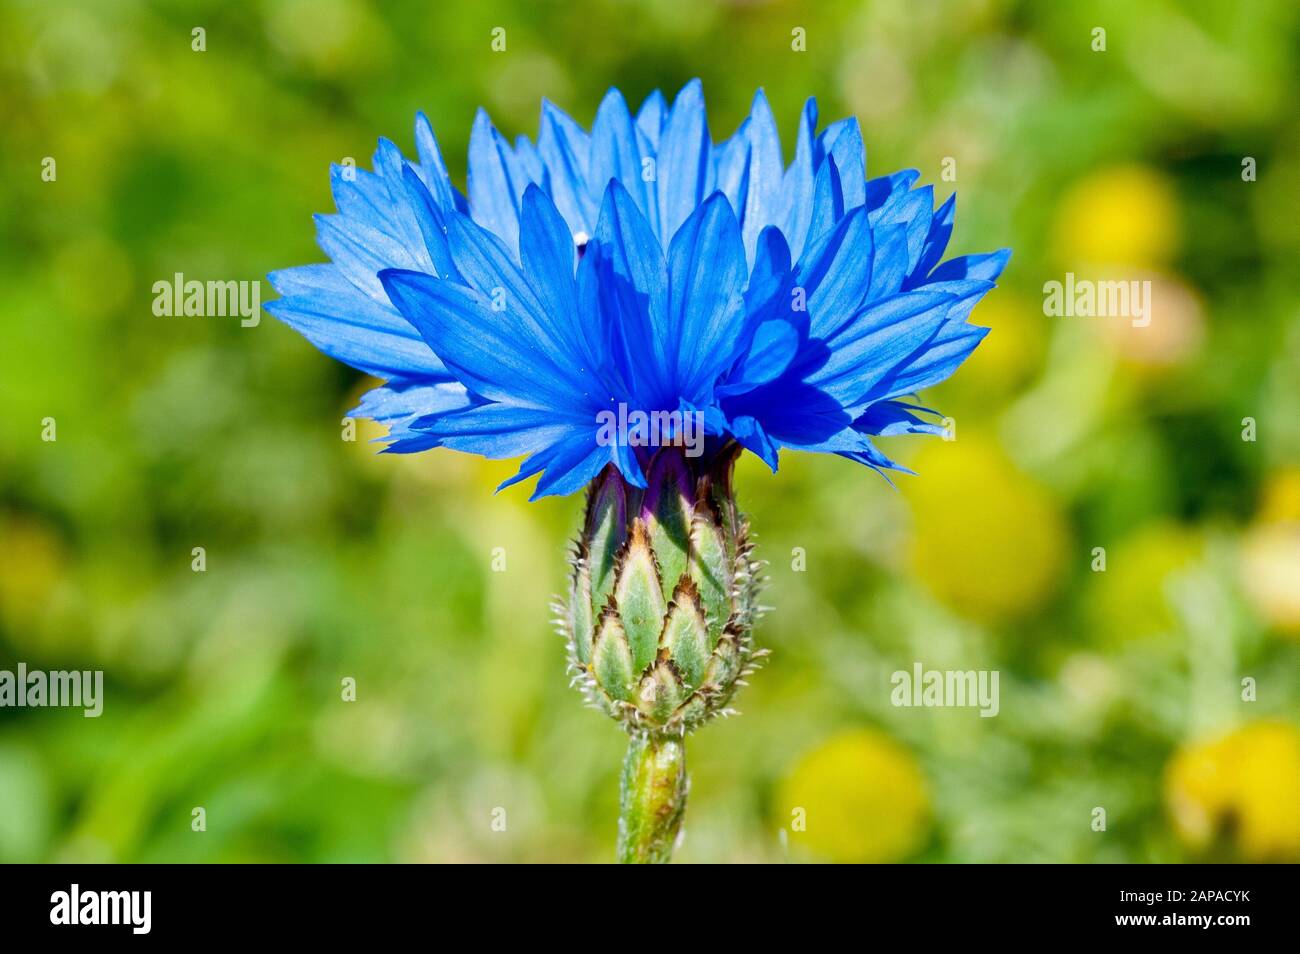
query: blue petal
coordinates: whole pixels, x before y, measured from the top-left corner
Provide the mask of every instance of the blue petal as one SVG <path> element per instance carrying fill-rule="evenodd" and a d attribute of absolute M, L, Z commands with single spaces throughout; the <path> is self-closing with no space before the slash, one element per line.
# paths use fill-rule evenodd
<path fill-rule="evenodd" d="M 471 210 L 474 220 L 497 235 L 512 251 L 517 247 L 519 223 L 519 200 L 527 184 L 527 179 L 522 167 L 515 159 L 507 143 L 492 124 L 486 112 L 480 109 L 472 129 L 469 148 L 468 186 Z"/>
<path fill-rule="evenodd" d="M 911 412 L 918 411 L 932 414 L 936 413 L 928 409 L 898 401 L 887 400 L 871 404 L 853 423 L 853 427 L 866 434 L 890 436 L 906 433 L 923 433 L 941 435 L 945 432 L 942 424 L 928 422 Z"/>
<path fill-rule="evenodd" d="M 893 486 L 893 482 L 885 472 L 887 470 L 893 470 L 909 474 L 915 474 L 912 470 L 893 461 L 872 445 L 867 449 L 861 451 L 840 453 L 845 457 L 863 464 L 878 472 Z"/>
<path fill-rule="evenodd" d="M 420 273 L 387 269 L 379 275 L 394 305 L 416 327 L 458 380 L 474 393 L 490 400 L 550 408 L 565 408 L 585 402 L 581 381 L 570 380 L 520 330 L 517 311 L 494 312 L 488 301 L 472 289 Z"/>
<path fill-rule="evenodd" d="M 901 224 L 906 228 L 908 253 L 909 273 L 916 269 L 921 260 L 927 237 L 930 233 L 933 211 L 933 189 L 930 185 L 918 189 L 892 196 L 871 218 L 873 227 L 880 228 L 895 224 Z"/>
<path fill-rule="evenodd" d="M 789 242 L 794 260 L 800 260 L 808 231 L 814 195 L 818 145 L 814 136 L 817 120 L 817 106 L 815 98 L 810 98 L 805 105 L 801 119 L 794 160 L 784 174 L 782 189 L 783 195 L 782 210 L 776 221 Z"/>
<path fill-rule="evenodd" d="M 416 119 L 415 134 L 417 153 L 420 159 L 419 174 L 421 179 L 439 207 L 447 210 L 456 209 L 455 191 L 451 183 L 449 174 L 430 124 L 423 112 L 419 112 Z"/>
<path fill-rule="evenodd" d="M 609 450 L 614 463 L 628 483 L 636 487 L 646 488 L 646 480 L 635 450 L 628 444 L 624 442 L 616 442 Z"/>
<path fill-rule="evenodd" d="M 693 402 L 708 401 L 707 389 L 734 360 L 738 343 L 735 336 L 740 326 L 746 277 L 745 256 L 740 230 L 729 202 L 723 194 L 717 191 L 691 215 L 672 240 L 668 255 L 669 275 L 668 321 L 664 332 L 677 353 L 670 356 L 670 378 L 679 396 Z"/>
<path fill-rule="evenodd" d="M 476 290 L 491 302 L 495 323 L 509 329 L 521 342 L 556 368 L 574 374 L 581 363 L 574 360 L 578 356 L 568 347 L 569 333 L 560 323 L 570 321 L 570 314 L 552 312 L 545 307 L 501 240 L 463 215 L 452 213 L 447 220 L 448 245 L 457 270 L 465 284 Z"/>
<path fill-rule="evenodd" d="M 743 217 L 751 175 L 750 167 L 751 153 L 748 132 L 751 120 L 747 118 L 734 136 L 713 147 L 714 177 L 716 188 L 726 196 L 739 217 Z"/>
<path fill-rule="evenodd" d="M 521 220 L 520 254 L 523 271 L 529 278 L 541 312 L 550 317 L 556 334 L 570 353 L 590 355 L 587 347 L 598 333 L 597 316 L 580 313 L 577 306 L 574 272 L 576 261 L 576 250 L 566 223 L 553 203 L 537 185 L 530 185 L 524 195 Z"/>
<path fill-rule="evenodd" d="M 951 259 L 941 264 L 930 274 L 929 281 L 937 281 L 960 279 L 972 279 L 993 281 L 997 279 L 1005 267 L 1011 255 L 1010 249 L 1003 249 L 993 253 L 969 255 Z"/>
<path fill-rule="evenodd" d="M 756 244 L 753 265 L 745 292 L 746 311 L 752 315 L 764 315 L 778 309 L 783 313 L 788 312 L 791 304 L 789 292 L 793 279 L 791 257 L 788 244 L 780 231 L 774 227 L 767 227 L 761 234 Z"/>
<path fill-rule="evenodd" d="M 910 363 L 893 377 L 887 388 L 879 387 L 871 394 L 872 400 L 912 394 L 938 383 L 949 377 L 988 333 L 989 329 L 960 322 L 947 322 Z"/>
<path fill-rule="evenodd" d="M 610 448 L 595 445 L 594 433 L 571 431 L 565 438 L 556 442 L 551 446 L 538 451 L 526 459 L 517 473 L 502 483 L 498 491 L 540 472 L 545 471 L 530 499 L 535 500 L 551 495 L 567 495 L 585 487 L 610 461 Z"/>
<path fill-rule="evenodd" d="M 474 453 L 493 459 L 516 457 L 534 453 L 550 446 L 572 431 L 574 425 L 587 424 L 591 430 L 595 429 L 594 416 L 589 421 L 584 417 L 548 409 L 493 402 L 421 420 L 415 426 L 450 449 Z"/>
<path fill-rule="evenodd" d="M 640 404 L 650 407 L 676 407 L 675 397 L 672 393 L 670 350 L 677 346 L 665 333 L 667 323 L 668 276 L 666 264 L 658 242 L 628 191 L 616 180 L 610 182 L 593 237 L 579 265 L 580 292 L 585 284 L 587 308 L 593 300 L 601 316 L 603 338 L 618 363 L 619 370 Z"/>
<path fill-rule="evenodd" d="M 824 338 L 853 316 L 870 289 L 873 263 L 873 239 L 865 209 L 859 208 L 851 212 L 812 245 L 796 269 L 795 283 L 806 290 L 811 336 Z"/>
<path fill-rule="evenodd" d="M 910 289 L 925 281 L 928 275 L 940 261 L 950 239 L 954 224 L 956 193 L 947 199 L 942 207 L 934 214 L 920 259 L 907 280 L 906 287 Z"/>
<path fill-rule="evenodd" d="M 386 299 L 383 289 L 375 275 L 384 268 L 399 268 L 413 270 L 425 270 L 422 262 L 398 241 L 376 228 L 357 220 L 340 215 L 319 214 L 314 217 L 317 225 L 317 243 L 351 285 L 373 300 L 383 303 Z"/>
<path fill-rule="evenodd" d="M 783 236 L 776 227 L 769 227 L 760 234 L 753 268 L 745 295 L 746 320 L 741 334 L 740 357 L 723 384 L 716 389 L 719 395 L 737 395 L 774 380 L 788 367 L 798 350 L 807 322 L 797 323 L 798 315 L 791 311 L 793 278 L 788 247 Z"/>
<path fill-rule="evenodd" d="M 589 184 L 598 200 L 604 194 L 611 180 L 617 180 L 627 189 L 636 207 L 651 225 L 652 233 L 657 234 L 658 207 L 654 194 L 654 183 L 645 181 L 643 169 L 643 156 L 639 143 L 638 134 L 621 93 L 612 88 L 602 101 L 593 124 L 590 164 L 591 168 Z"/>
<path fill-rule="evenodd" d="M 359 222 L 373 229 L 389 234 L 396 230 L 390 214 L 388 189 L 381 176 L 363 169 L 332 164 L 330 168 L 331 192 L 338 212 L 345 218 Z"/>
<path fill-rule="evenodd" d="M 403 172 L 403 182 L 406 194 L 406 200 L 410 207 L 427 254 L 431 274 L 445 278 L 458 278 L 449 250 L 445 232 L 445 217 L 449 211 L 440 207 L 415 171 L 408 166 Z"/>
<path fill-rule="evenodd" d="M 375 169 L 380 172 L 384 186 L 392 225 L 390 233 L 411 255 L 420 269 L 432 271 L 433 265 L 418 222 L 416 209 L 410 201 L 404 177 L 409 167 L 398 147 L 389 140 L 381 138 L 373 160 Z"/>
<path fill-rule="evenodd" d="M 920 174 L 917 170 L 907 169 L 867 181 L 865 192 L 866 199 L 865 204 L 869 211 L 873 212 L 884 206 L 890 199 L 907 193 Z"/>
<path fill-rule="evenodd" d="M 875 246 L 870 289 L 864 303 L 875 302 L 903 291 L 910 266 L 907 239 L 907 229 L 903 224 L 881 226 L 872 230 Z"/>
<path fill-rule="evenodd" d="M 638 111 L 636 118 L 636 126 L 645 136 L 653 149 L 658 150 L 661 136 L 668 113 L 668 107 L 661 90 L 654 90 L 645 100 Z"/>
<path fill-rule="evenodd" d="M 977 300 L 992 286 L 988 283 L 968 282 L 960 295 L 937 292 L 932 285 L 900 296 L 896 301 L 922 301 L 928 296 L 946 299 L 942 320 L 932 334 L 904 360 L 899 361 L 884 374 L 876 374 L 869 390 L 851 406 L 861 409 L 871 402 L 911 394 L 944 380 L 960 365 L 987 333 L 988 329 L 968 324 L 964 319 Z M 949 287 L 958 288 L 957 283 L 950 283 Z"/>
<path fill-rule="evenodd" d="M 774 116 L 764 93 L 761 89 L 756 92 L 743 132 L 748 145 L 748 182 L 745 190 L 743 211 L 740 216 L 748 261 L 753 261 L 758 238 L 763 229 L 777 222 L 782 210 L 782 189 L 784 170 L 780 140 Z"/>
<path fill-rule="evenodd" d="M 739 416 L 730 422 L 731 429 L 738 442 L 765 462 L 774 473 L 778 470 L 778 449 L 757 419 L 750 416 Z"/>
<path fill-rule="evenodd" d="M 437 446 L 438 439 L 415 429 L 416 422 L 430 415 L 461 410 L 473 405 L 474 400 L 460 383 L 450 379 L 417 378 L 389 380 L 384 386 L 365 392 L 358 407 L 349 412 L 349 416 L 369 418 L 389 427 L 388 434 L 380 440 L 389 442 L 385 450 L 394 453 L 411 453 Z"/>
<path fill-rule="evenodd" d="M 911 392 L 892 390 L 887 394 L 877 394 L 876 389 L 896 381 L 901 369 L 933 346 L 933 340 L 945 323 L 954 300 L 952 296 L 927 290 L 922 290 L 896 296 L 865 308 L 828 341 L 831 353 L 825 363 L 804 379 L 846 407 L 867 404 L 869 399 Z"/>
<path fill-rule="evenodd" d="M 800 344 L 799 330 L 786 317 L 774 316 L 757 323 L 742 357 L 725 383 L 718 386 L 714 391 L 719 397 L 743 394 L 776 379 L 788 368 L 798 352 Z"/>
<path fill-rule="evenodd" d="M 701 82 L 697 79 L 689 82 L 678 94 L 663 130 L 655 169 L 659 215 L 659 235 L 665 247 L 681 225 L 714 190 L 712 148 L 707 124 Z"/>
<path fill-rule="evenodd" d="M 857 118 L 848 118 L 832 124 L 821 134 L 822 150 L 829 158 L 834 160 L 841 179 L 845 209 L 853 209 L 865 203 L 865 149 Z"/>
<path fill-rule="evenodd" d="M 992 282 L 972 279 L 954 280 L 931 282 L 922 287 L 927 291 L 936 291 L 951 295 L 955 299 L 948 316 L 950 321 L 965 321 L 978 302 L 995 286 Z"/>
<path fill-rule="evenodd" d="M 271 285 L 284 297 L 264 305 L 268 312 L 300 333 L 325 354 L 379 377 L 402 375 L 445 375 L 446 369 L 420 336 L 419 332 L 385 301 L 381 304 L 361 293 L 333 265 L 317 264 L 282 270 L 268 275 Z"/>
<path fill-rule="evenodd" d="M 589 160 L 592 140 L 584 130 L 561 110 L 548 101 L 543 101 L 541 129 L 538 140 L 538 152 L 548 171 L 551 194 L 558 210 L 568 224 L 571 234 L 589 236 L 594 230 L 599 192 L 589 181 Z"/>
<path fill-rule="evenodd" d="M 845 214 L 845 199 L 838 169 L 833 158 L 828 157 L 822 164 L 817 174 L 808 231 L 808 240 L 812 241 L 829 231 Z"/>
<path fill-rule="evenodd" d="M 833 418 L 819 421 L 802 432 L 797 429 L 788 429 L 781 432 L 779 442 L 781 446 L 808 452 L 823 453 L 848 453 L 868 451 L 873 447 L 867 436 L 854 428 L 847 418 L 838 415 Z"/>
<path fill-rule="evenodd" d="M 526 190 L 528 184 L 537 183 L 549 187 L 548 178 L 548 173 L 537 149 L 527 136 L 521 135 L 516 138 L 513 154 L 515 166 L 523 172 L 522 181 Z"/>

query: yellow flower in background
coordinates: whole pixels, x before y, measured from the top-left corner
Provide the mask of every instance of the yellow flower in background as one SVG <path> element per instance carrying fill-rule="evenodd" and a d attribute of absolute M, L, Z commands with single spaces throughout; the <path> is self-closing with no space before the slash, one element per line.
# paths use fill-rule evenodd
<path fill-rule="evenodd" d="M 1258 517 L 1261 522 L 1300 522 L 1300 468 L 1287 468 L 1278 471 L 1269 477 L 1264 487 Z"/>
<path fill-rule="evenodd" d="M 1229 838 L 1242 857 L 1251 861 L 1300 861 L 1300 731 L 1288 723 L 1260 722 L 1245 726 L 1217 740 L 1191 745 L 1178 752 L 1166 769 L 1165 783 L 1166 801 L 1176 830 L 1187 845 L 1195 850 L 1209 849 L 1220 837 Z"/>
<path fill-rule="evenodd" d="M 1198 532 L 1171 522 L 1158 522 L 1144 525 L 1113 545 L 1105 547 L 1105 569 L 1090 574 L 1087 601 L 1090 627 L 1098 643 L 1117 648 L 1134 640 L 1174 632 L 1180 624 L 1166 594 L 1166 581 L 1201 559 L 1204 553 L 1204 541 Z"/>
<path fill-rule="evenodd" d="M 777 801 L 780 823 L 791 830 L 791 842 L 826 860 L 844 863 L 883 863 L 904 860 L 920 847 L 927 833 L 930 802 L 926 781 L 912 753 L 879 731 L 855 728 L 832 736 L 801 758 L 781 785 Z"/>
<path fill-rule="evenodd" d="M 989 441 L 959 433 L 955 442 L 933 441 L 918 455 L 913 467 L 924 479 L 908 483 L 904 490 L 913 508 L 914 522 L 910 561 L 914 576 L 940 599 L 972 618 L 989 621 L 1011 618 L 1040 606 L 1052 595 L 1064 569 L 1070 537 L 1060 506 L 1049 491 L 1018 469 L 1001 448 Z"/>
<path fill-rule="evenodd" d="M 1125 165 L 1108 168 L 1092 174 L 1077 182 L 1066 194 L 1057 213 L 1054 231 L 1054 244 L 1057 255 L 1066 264 L 1122 265 L 1149 267 L 1164 264 L 1177 248 L 1179 232 L 1177 202 L 1173 189 L 1166 179 L 1154 170 L 1145 167 Z"/>
<path fill-rule="evenodd" d="M 1247 600 L 1267 623 L 1285 635 L 1300 638 L 1300 469 L 1287 469 L 1274 474 L 1266 485 L 1257 522 L 1243 536 L 1240 557 L 1240 580 Z"/>

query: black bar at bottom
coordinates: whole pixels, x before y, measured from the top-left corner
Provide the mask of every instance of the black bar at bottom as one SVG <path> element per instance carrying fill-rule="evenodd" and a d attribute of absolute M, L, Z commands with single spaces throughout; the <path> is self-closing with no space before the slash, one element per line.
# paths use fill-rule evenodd
<path fill-rule="evenodd" d="M 408 936 L 415 925 L 442 925 L 475 934 L 486 940 L 514 926 L 538 940 L 584 930 L 592 937 L 608 936 L 601 922 L 624 923 L 623 937 L 636 937 L 656 915 L 671 917 L 684 938 L 690 935 L 693 919 L 734 921 L 736 932 L 784 921 L 792 928 L 880 933 L 882 937 L 921 929 L 925 939 L 970 936 L 1036 939 L 1104 934 L 1185 939 L 1194 933 L 1221 942 L 1280 931 L 1295 924 L 1295 869 L 1288 866 L 926 866 L 808 868 L 782 866 L 758 876 L 739 870 L 705 872 L 689 866 L 646 872 L 589 876 L 576 868 L 559 877 L 525 870 L 478 867 L 458 872 L 414 866 L 10 866 L 0 905 L 6 939 L 71 936 L 82 942 L 221 941 L 280 938 L 329 942 Z"/>

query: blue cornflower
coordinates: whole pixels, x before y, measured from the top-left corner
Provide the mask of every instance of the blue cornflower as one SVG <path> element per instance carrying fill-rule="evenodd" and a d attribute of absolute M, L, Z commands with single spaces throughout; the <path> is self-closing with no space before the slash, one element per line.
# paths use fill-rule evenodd
<path fill-rule="evenodd" d="M 897 467 L 870 440 L 877 435 L 940 430 L 909 396 L 949 376 L 987 333 L 966 319 L 1006 264 L 1007 251 L 941 261 L 952 230 L 954 199 L 935 210 L 931 187 L 915 188 L 915 170 L 869 180 L 857 121 L 844 119 L 818 133 L 815 101 L 803 110 L 794 160 L 785 165 L 771 109 L 761 91 L 736 134 L 716 146 L 709 135 L 700 83 L 692 81 L 670 106 L 655 92 L 633 117 L 617 90 L 605 96 L 589 134 L 556 107 L 544 102 L 538 139 L 508 143 L 480 110 L 471 136 L 467 199 L 452 185 L 428 121 L 416 118 L 417 163 L 406 160 L 392 143 L 381 139 L 371 172 L 333 167 L 332 180 L 338 215 L 317 217 L 319 243 L 333 262 L 275 272 L 270 279 L 284 297 L 266 307 L 328 354 L 385 380 L 354 412 L 389 425 L 390 451 L 414 451 L 440 445 L 493 457 L 527 457 L 513 481 L 541 473 L 535 496 L 575 492 L 612 462 L 631 485 L 644 486 L 646 461 L 628 442 L 599 440 L 598 416 L 617 408 L 701 414 L 714 450 L 733 439 L 776 468 L 779 448 L 839 453 L 878 469 Z"/>
<path fill-rule="evenodd" d="M 915 188 L 916 171 L 867 180 L 862 135 L 852 119 L 818 132 L 815 102 L 803 110 L 794 159 L 785 165 L 770 108 L 761 92 L 735 135 L 715 146 L 709 133 L 700 85 L 692 81 L 669 106 L 657 92 L 633 116 L 616 90 L 603 100 L 590 133 L 546 103 L 538 140 L 507 143 L 480 111 L 471 138 L 467 198 L 452 185 L 427 120 L 416 118 L 416 163 L 382 139 L 371 171 L 332 169 L 337 215 L 318 217 L 318 241 L 332 262 L 275 272 L 270 278 L 283 297 L 266 307 L 328 354 L 386 380 L 353 411 L 389 425 L 390 451 L 416 451 L 439 445 L 493 457 L 525 457 L 513 481 L 540 474 L 534 497 L 589 488 L 567 596 L 554 607 L 576 686 L 632 735 L 621 778 L 619 858 L 626 861 L 665 861 L 679 836 L 687 786 L 683 737 L 730 709 L 732 696 L 762 660 L 751 638 L 761 574 L 731 483 L 732 464 L 742 445 L 776 468 L 780 448 L 839 453 L 879 470 L 898 467 L 873 445 L 875 435 L 939 430 L 908 396 L 951 375 L 987 332 L 967 319 L 1007 262 L 1007 251 L 941 261 L 953 227 L 953 199 L 935 211 L 931 188 Z M 660 441 L 605 430 L 613 416 L 668 421 Z"/>

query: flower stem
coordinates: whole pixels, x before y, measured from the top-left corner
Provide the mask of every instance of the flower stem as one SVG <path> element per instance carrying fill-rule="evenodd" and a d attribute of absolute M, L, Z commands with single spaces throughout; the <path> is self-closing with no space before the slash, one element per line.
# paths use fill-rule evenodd
<path fill-rule="evenodd" d="M 684 740 L 674 737 L 635 735 L 630 739 L 622 770 L 618 846 L 618 862 L 623 863 L 668 863 L 682 826 L 689 784 L 686 771 Z"/>

